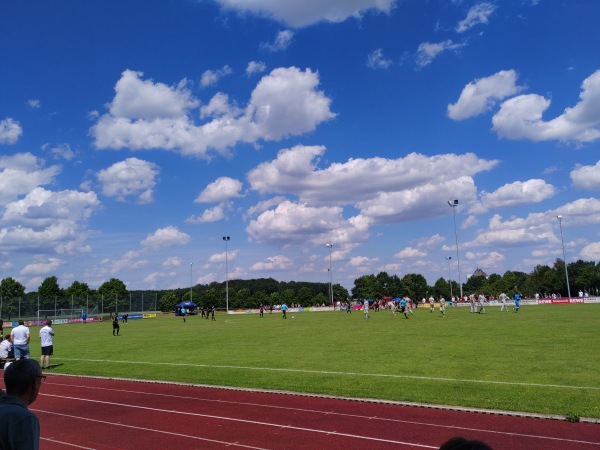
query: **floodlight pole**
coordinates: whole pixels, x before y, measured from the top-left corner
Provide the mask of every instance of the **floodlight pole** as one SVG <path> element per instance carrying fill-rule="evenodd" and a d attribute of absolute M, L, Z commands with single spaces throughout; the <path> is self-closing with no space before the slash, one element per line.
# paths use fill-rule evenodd
<path fill-rule="evenodd" d="M 567 287 L 568 297 L 571 298 L 570 288 L 569 281 L 567 265 L 565 250 L 563 235 L 562 224 L 562 219 L 563 219 L 562 215 L 558 215 L 557 218 L 559 222 L 561 237 L 562 248 L 563 254 L 563 259 L 565 270 L 565 274 Z"/>
<path fill-rule="evenodd" d="M 451 261 L 452 257 L 451 256 L 449 257 L 445 257 L 445 258 L 448 262 L 449 278 L 448 283 L 449 281 L 450 291 L 450 301 L 452 301 L 453 294 L 452 293 L 451 273 Z"/>
<path fill-rule="evenodd" d="M 454 225 L 455 238 L 456 246 L 457 261 L 458 271 L 458 277 L 460 292 L 460 301 L 463 297 L 463 289 L 461 279 L 461 272 L 460 265 L 459 250 L 457 233 L 456 218 L 456 208 L 459 203 L 458 199 L 454 199 L 456 200 L 446 202 L 451 207 L 453 211 Z"/>
<path fill-rule="evenodd" d="M 223 240 L 225 241 L 226 251 L 226 311 L 228 314 L 228 305 L 229 301 L 228 290 L 228 243 L 230 240 L 230 236 L 223 236 Z"/>
<path fill-rule="evenodd" d="M 192 298 L 193 290 L 192 292 L 193 284 L 193 277 L 192 275 L 193 263 L 194 262 L 190 263 L 190 302 L 192 302 Z"/>
<path fill-rule="evenodd" d="M 330 302 L 333 307 L 333 300 L 332 279 L 332 250 L 333 244 L 326 244 L 326 248 L 327 246 L 329 250 L 329 292 Z"/>

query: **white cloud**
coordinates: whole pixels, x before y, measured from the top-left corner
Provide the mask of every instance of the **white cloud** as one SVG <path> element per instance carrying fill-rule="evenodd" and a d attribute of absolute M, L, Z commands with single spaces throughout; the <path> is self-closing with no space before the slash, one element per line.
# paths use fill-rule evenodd
<path fill-rule="evenodd" d="M 406 247 L 394 255 L 394 257 L 399 259 L 414 258 L 422 258 L 428 255 L 427 254 L 427 253 L 419 249 L 411 247 Z"/>
<path fill-rule="evenodd" d="M 551 185 L 540 179 L 531 179 L 524 182 L 519 181 L 504 185 L 492 193 L 482 192 L 480 198 L 480 202 L 471 207 L 470 212 L 476 214 L 481 214 L 493 208 L 502 208 L 525 204 L 538 203 L 551 197 L 556 194 L 556 189 Z"/>
<path fill-rule="evenodd" d="M 286 50 L 291 44 L 294 36 L 294 32 L 287 30 L 279 31 L 272 43 L 262 43 L 261 48 L 274 52 Z"/>
<path fill-rule="evenodd" d="M 185 222 L 194 224 L 207 223 L 219 221 L 225 218 L 225 204 L 220 204 L 205 210 L 200 217 L 194 215 L 186 219 Z"/>
<path fill-rule="evenodd" d="M 208 260 L 209 264 L 224 263 L 227 261 L 235 261 L 239 255 L 239 249 L 230 249 L 226 252 L 222 252 L 211 255 Z"/>
<path fill-rule="evenodd" d="M 114 164 L 108 168 L 98 172 L 97 176 L 98 180 L 102 185 L 102 190 L 103 194 L 109 197 L 114 197 L 119 201 L 126 201 L 127 197 L 137 197 L 138 203 L 143 204 L 151 203 L 153 200 L 152 196 L 159 170 L 156 164 L 136 158 L 130 158 Z"/>
<path fill-rule="evenodd" d="M 55 159 L 63 159 L 69 161 L 73 160 L 75 158 L 76 154 L 71 148 L 68 143 L 63 143 L 53 146 L 45 143 L 42 147 L 43 150 L 48 151 L 53 155 Z"/>
<path fill-rule="evenodd" d="M 208 70 L 203 73 L 200 80 L 200 87 L 207 87 L 216 85 L 222 77 L 232 74 L 232 70 L 227 64 L 220 69 L 214 70 Z"/>
<path fill-rule="evenodd" d="M 384 57 L 382 49 L 377 49 L 373 51 L 368 55 L 367 66 L 372 69 L 387 69 L 392 63 L 392 61 Z"/>
<path fill-rule="evenodd" d="M 490 109 L 495 105 L 497 100 L 501 100 L 509 96 L 515 95 L 523 88 L 516 85 L 517 73 L 513 70 L 502 70 L 491 76 L 470 82 L 464 87 L 458 100 L 455 104 L 448 104 L 448 115 L 451 119 L 460 120 L 476 116 Z"/>
<path fill-rule="evenodd" d="M 41 107 L 41 103 L 39 99 L 31 99 L 27 101 L 28 106 L 33 109 L 38 109 Z"/>
<path fill-rule="evenodd" d="M 466 18 L 459 22 L 455 30 L 459 33 L 463 33 L 467 31 L 475 26 L 479 24 L 487 24 L 488 22 L 489 16 L 493 13 L 496 8 L 494 4 L 488 2 L 485 2 L 474 5 L 468 12 Z"/>
<path fill-rule="evenodd" d="M 585 166 L 579 166 L 572 170 L 570 174 L 573 183 L 573 187 L 581 189 L 596 190 L 600 190 L 600 160 L 595 165 Z"/>
<path fill-rule="evenodd" d="M 240 192 L 243 186 L 240 181 L 229 177 L 220 177 L 205 188 L 194 201 L 196 203 L 203 203 L 220 202 L 228 200 L 232 198 L 238 198 L 243 196 Z"/>
<path fill-rule="evenodd" d="M 250 61 L 247 66 L 245 71 L 247 76 L 250 76 L 254 74 L 263 73 L 266 69 L 266 65 L 264 62 L 260 61 Z"/>
<path fill-rule="evenodd" d="M 379 12 L 389 13 L 397 0 L 320 0 L 298 1 L 266 0 L 217 0 L 223 7 L 241 12 L 249 12 L 274 19 L 298 28 L 310 25 L 321 21 L 336 22 L 342 22 L 351 17 L 359 18 L 365 13 L 372 10 Z"/>
<path fill-rule="evenodd" d="M 7 202 L 15 200 L 20 196 L 28 193 L 37 186 L 49 184 L 53 182 L 55 178 L 60 172 L 59 166 L 44 167 L 44 161 L 36 157 L 30 153 L 22 153 L 9 156 L 0 156 L 0 206 L 2 206 Z"/>
<path fill-rule="evenodd" d="M 249 271 L 267 271 L 286 270 L 292 267 L 293 263 L 290 259 L 285 256 L 281 255 L 278 255 L 269 257 L 265 260 L 254 264 L 249 267 Z"/>
<path fill-rule="evenodd" d="M 153 233 L 148 235 L 141 243 L 142 246 L 147 248 L 158 249 L 178 245 L 184 245 L 188 243 L 190 239 L 189 235 L 178 230 L 178 228 L 174 226 L 170 226 L 157 230 Z"/>
<path fill-rule="evenodd" d="M 453 50 L 458 50 L 466 45 L 463 43 L 455 43 L 451 40 L 446 40 L 446 41 L 435 43 L 425 42 L 420 44 L 417 51 L 416 62 L 418 67 L 422 68 L 430 64 L 437 56 L 446 51 Z"/>
<path fill-rule="evenodd" d="M 600 262 L 600 242 L 596 242 L 587 245 L 581 249 L 580 254 L 581 258 L 587 261 L 593 261 Z"/>
<path fill-rule="evenodd" d="M 22 129 L 19 122 L 11 118 L 7 118 L 0 121 L 0 144 L 15 144 L 18 140 L 22 133 Z"/>
<path fill-rule="evenodd" d="M 170 267 L 178 267 L 182 265 L 183 264 L 183 260 L 179 257 L 170 257 L 163 261 L 162 266 L 167 268 Z"/>
<path fill-rule="evenodd" d="M 27 276 L 36 275 L 44 275 L 54 273 L 64 264 L 63 260 L 56 258 L 50 258 L 43 262 L 37 262 L 29 264 L 21 270 L 20 275 Z"/>
<path fill-rule="evenodd" d="M 202 110 L 202 118 L 208 120 L 202 124 L 195 124 L 197 115 L 191 111 L 201 103 L 185 89 L 185 81 L 174 87 L 142 80 L 139 72 L 125 71 L 115 87 L 116 95 L 109 107 L 109 112 L 101 116 L 91 130 L 95 145 L 98 149 L 160 149 L 178 151 L 183 154 L 207 158 L 210 148 L 226 155 L 230 147 L 242 142 L 254 143 L 260 140 L 276 140 L 313 131 L 317 125 L 336 116 L 329 109 L 331 100 L 317 89 L 319 82 L 318 74 L 308 69 L 304 71 L 292 67 L 275 69 L 261 79 L 252 93 L 249 104 L 243 109 L 229 104 L 227 95 L 220 93 L 215 96 L 210 108 Z"/>
<path fill-rule="evenodd" d="M 600 139 L 600 69 L 583 81 L 579 103 L 573 107 L 566 108 L 563 114 L 548 121 L 542 120 L 542 114 L 550 105 L 550 100 L 536 94 L 521 95 L 505 101 L 492 119 L 493 129 L 500 137 L 511 139 L 525 139 L 535 141 L 547 141 L 551 140 L 585 142 L 593 142 Z"/>

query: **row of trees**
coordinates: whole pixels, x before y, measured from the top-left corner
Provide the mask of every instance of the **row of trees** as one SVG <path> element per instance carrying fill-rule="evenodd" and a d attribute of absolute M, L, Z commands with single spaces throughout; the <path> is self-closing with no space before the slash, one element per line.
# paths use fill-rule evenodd
<path fill-rule="evenodd" d="M 4 318 L 34 316 L 39 310 L 74 309 L 95 310 L 101 313 L 151 310 L 174 311 L 176 303 L 190 300 L 204 307 L 239 309 L 256 308 L 261 305 L 296 304 L 307 306 L 330 304 L 329 283 L 291 282 L 279 282 L 271 278 L 248 280 L 229 280 L 228 293 L 225 283 L 214 283 L 186 288 L 158 291 L 128 291 L 125 284 L 117 278 L 111 278 L 94 291 L 86 283 L 75 281 L 66 289 L 60 288 L 56 276 L 50 276 L 42 282 L 37 291 L 26 293 L 23 285 L 12 278 L 3 278 L 0 283 L 0 315 Z M 350 293 L 338 283 L 333 285 L 333 301 L 344 301 L 349 298 L 358 299 L 406 296 L 419 300 L 430 295 L 450 298 L 450 288 L 456 297 L 461 290 L 457 282 L 439 278 L 431 287 L 421 274 L 407 274 L 401 278 L 383 271 L 376 275 L 365 275 L 356 279 Z M 496 296 L 503 292 L 510 296 L 517 290 L 526 296 L 555 294 L 565 297 L 567 293 L 563 260 L 557 259 L 552 267 L 544 265 L 536 266 L 531 273 L 508 271 L 503 275 L 493 274 L 488 277 L 472 276 L 463 285 L 463 294 L 482 293 Z M 580 260 L 567 265 L 572 296 L 581 290 L 597 296 L 600 288 L 600 264 Z"/>

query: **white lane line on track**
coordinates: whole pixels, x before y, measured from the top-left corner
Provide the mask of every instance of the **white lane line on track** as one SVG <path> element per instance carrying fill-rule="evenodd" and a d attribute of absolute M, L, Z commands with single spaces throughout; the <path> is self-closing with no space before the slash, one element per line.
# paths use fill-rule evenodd
<path fill-rule="evenodd" d="M 51 438 L 49 438 L 41 437 L 40 439 L 44 441 L 46 441 L 63 445 L 86 450 L 95 450 L 95 448 L 93 447 L 86 447 L 67 442 L 62 441 Z"/>
<path fill-rule="evenodd" d="M 110 391 L 120 393 L 130 393 L 146 395 L 159 396 L 184 400 L 189 400 L 236 405 L 277 409 L 298 412 L 306 412 L 310 413 L 361 419 L 376 420 L 400 424 L 432 427 L 448 429 L 459 431 L 477 432 L 508 436 L 557 441 L 565 443 L 595 445 L 600 446 L 600 442 L 595 442 L 571 439 L 514 432 L 509 432 L 441 424 L 389 418 L 378 416 L 368 416 L 356 414 L 342 413 L 334 411 L 324 411 L 312 409 L 264 404 L 205 398 L 156 393 L 133 390 L 95 387 L 82 385 L 57 383 L 52 384 L 73 388 L 80 388 L 88 390 L 99 390 Z M 39 395 L 51 395 L 53 394 L 41 394 Z"/>
<path fill-rule="evenodd" d="M 420 448 L 438 449 L 438 446 L 433 446 L 380 438 L 324 430 L 280 424 L 221 416 L 181 411 L 147 407 L 143 406 L 112 402 L 73 397 L 62 396 L 50 394 L 45 394 L 47 396 L 70 400 L 130 408 L 156 412 L 207 418 L 212 419 L 263 426 L 281 429 L 286 429 L 320 434 L 332 436 L 347 437 L 359 440 L 378 442 L 410 446 Z M 120 424 L 114 424 L 149 431 L 156 431 L 150 429 Z M 35 410 L 33 411 L 60 415 L 64 414 L 49 411 Z M 87 420 L 97 421 L 94 419 L 88 419 L 67 415 L 63 416 Z M 180 436 L 176 433 L 160 431 L 160 432 Z M 246 446 L 231 443 L 229 445 Z M 256 447 L 247 447 L 251 449 Z"/>
<path fill-rule="evenodd" d="M 533 383 L 506 381 L 488 380 L 462 379 L 442 377 L 434 377 L 388 374 L 380 374 L 349 372 L 324 371 L 300 369 L 278 368 L 223 365 L 194 364 L 188 363 L 160 362 L 130 361 L 105 360 L 66 358 L 54 358 L 54 360 L 75 361 L 123 364 L 160 365 L 204 368 L 246 370 L 297 373 L 327 375 L 362 377 L 371 377 L 436 381 L 485 384 L 508 385 L 531 387 L 557 388 L 564 389 L 600 390 L 600 387 L 594 386 L 575 386 L 551 384 Z"/>
<path fill-rule="evenodd" d="M 121 427 L 157 433 L 170 435 L 172 436 L 188 438 L 208 442 L 222 444 L 229 446 L 233 446 L 257 450 L 270 450 L 266 448 L 250 446 L 236 443 L 210 439 L 196 436 L 153 429 L 149 428 L 122 424 L 124 423 L 106 421 L 65 414 L 52 411 L 39 410 L 35 410 L 36 412 L 45 413 L 62 417 L 86 421 L 108 425 Z M 67 444 L 82 448 L 89 448 L 87 447 L 80 447 L 73 444 Z M 60 442 L 49 439 L 47 439 L 53 442 Z"/>

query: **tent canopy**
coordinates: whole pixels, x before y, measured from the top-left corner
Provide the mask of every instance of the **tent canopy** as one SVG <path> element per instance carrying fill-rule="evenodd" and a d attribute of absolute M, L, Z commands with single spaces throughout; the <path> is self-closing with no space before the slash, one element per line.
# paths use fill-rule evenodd
<path fill-rule="evenodd" d="M 189 301 L 185 301 L 176 305 L 176 307 L 181 308 L 183 307 L 188 308 L 196 308 L 197 306 L 197 304 L 193 302 Z"/>

